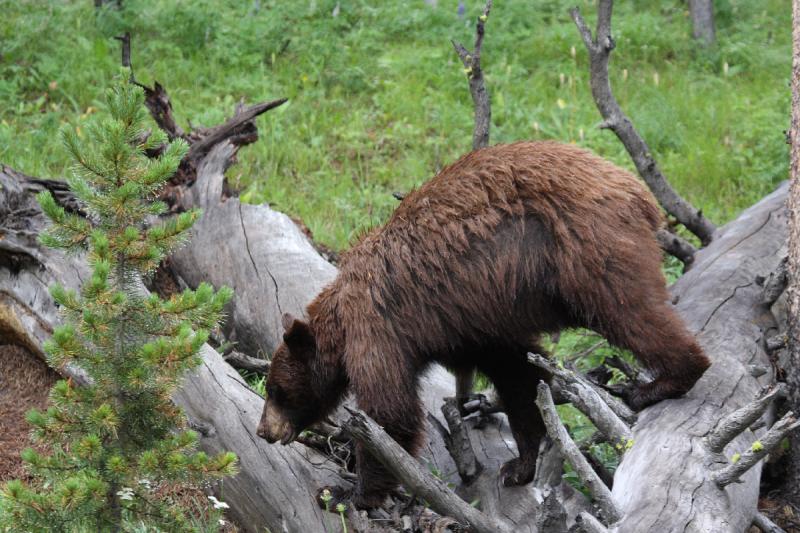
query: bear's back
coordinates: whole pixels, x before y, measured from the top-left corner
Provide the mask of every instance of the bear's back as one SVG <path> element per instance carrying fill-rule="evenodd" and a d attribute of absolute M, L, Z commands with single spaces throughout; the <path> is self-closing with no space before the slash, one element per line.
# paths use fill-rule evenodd
<path fill-rule="evenodd" d="M 631 174 L 579 147 L 551 142 L 522 142 L 485 148 L 464 156 L 403 200 L 388 222 L 368 234 L 341 258 L 340 275 L 329 294 L 335 294 L 343 321 L 363 322 L 369 316 L 371 329 L 382 323 L 399 343 L 408 340 L 435 351 L 461 339 L 500 334 L 501 328 L 511 335 L 523 335 L 532 330 L 550 330 L 570 325 L 569 309 L 587 285 L 605 283 L 608 273 L 639 268 L 658 271 L 662 256 L 653 235 L 662 218 L 650 192 Z M 533 323 L 517 323 L 517 318 L 537 314 Z M 652 294 L 664 299 L 663 287 Z M 615 286 L 608 289 L 616 294 L 624 288 Z"/>

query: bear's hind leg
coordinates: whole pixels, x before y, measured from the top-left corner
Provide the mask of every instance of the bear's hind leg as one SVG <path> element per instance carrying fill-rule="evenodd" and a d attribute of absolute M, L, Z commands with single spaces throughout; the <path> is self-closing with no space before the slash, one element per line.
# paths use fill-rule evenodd
<path fill-rule="evenodd" d="M 500 474 L 504 486 L 516 486 L 528 484 L 534 477 L 541 438 L 546 431 L 535 401 L 537 385 L 541 379 L 549 383 L 551 375 L 527 362 L 527 350 L 520 348 L 509 348 L 484 353 L 479 367 L 494 384 L 508 418 L 511 429 L 519 451 L 519 457 L 506 462 L 503 466 Z M 531 347 L 529 351 L 542 352 L 538 347 Z"/>
<path fill-rule="evenodd" d="M 621 306 L 611 323 L 601 328 L 598 332 L 605 336 L 612 344 L 631 350 L 638 360 L 654 374 L 654 381 L 626 389 L 622 395 L 631 408 L 637 411 L 665 399 L 678 397 L 689 391 L 710 365 L 710 361 L 689 331 L 685 327 L 680 318 L 670 305 L 665 302 L 647 306 L 625 307 Z"/>

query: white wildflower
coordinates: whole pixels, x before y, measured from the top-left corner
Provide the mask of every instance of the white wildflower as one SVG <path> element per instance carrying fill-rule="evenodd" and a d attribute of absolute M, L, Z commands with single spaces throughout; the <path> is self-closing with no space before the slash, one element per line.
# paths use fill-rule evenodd
<path fill-rule="evenodd" d="M 212 502 L 214 509 L 227 509 L 231 507 L 224 501 L 219 501 L 216 497 L 212 496 L 208 496 L 208 499 Z"/>
<path fill-rule="evenodd" d="M 124 487 L 121 489 L 123 490 L 117 491 L 116 495 L 120 497 L 121 500 L 133 500 L 134 492 L 132 488 Z"/>

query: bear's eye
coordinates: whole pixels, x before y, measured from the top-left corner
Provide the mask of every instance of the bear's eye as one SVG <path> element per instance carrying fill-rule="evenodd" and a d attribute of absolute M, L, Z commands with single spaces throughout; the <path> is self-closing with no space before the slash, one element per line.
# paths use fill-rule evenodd
<path fill-rule="evenodd" d="M 283 403 L 285 399 L 285 394 L 283 390 L 280 386 L 274 385 L 270 385 L 266 390 L 268 397 L 278 404 Z"/>

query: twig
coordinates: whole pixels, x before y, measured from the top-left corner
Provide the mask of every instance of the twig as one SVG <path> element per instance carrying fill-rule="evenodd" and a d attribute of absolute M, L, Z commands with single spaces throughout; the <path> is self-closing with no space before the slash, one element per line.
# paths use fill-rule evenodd
<path fill-rule="evenodd" d="M 483 13 L 478 19 L 476 25 L 476 37 L 473 52 L 469 52 L 462 44 L 451 41 L 463 65 L 469 80 L 469 86 L 474 105 L 475 119 L 473 138 L 473 151 L 486 146 L 489 142 L 491 115 L 491 107 L 489 95 L 485 86 L 480 59 L 483 40 L 485 33 L 485 23 L 490 13 L 492 5 L 492 0 L 487 0 Z"/>
<path fill-rule="evenodd" d="M 656 232 L 656 239 L 660 246 L 664 251 L 680 260 L 684 265 L 684 269 L 688 270 L 694 261 L 694 256 L 697 250 L 693 245 L 681 237 L 665 229 L 661 229 Z"/>
<path fill-rule="evenodd" d="M 562 392 L 573 405 L 587 416 L 603 435 L 614 445 L 619 444 L 625 445 L 633 438 L 630 428 L 613 412 L 609 406 L 593 387 L 589 386 L 585 381 L 579 379 L 576 373 L 560 368 L 550 360 L 538 354 L 528 353 L 528 362 L 551 373 L 557 380 Z"/>
<path fill-rule="evenodd" d="M 426 500 L 434 510 L 443 515 L 451 516 L 460 522 L 469 525 L 478 533 L 509 533 L 513 530 L 509 525 L 494 518 L 488 517 L 453 493 L 443 480 L 436 478 L 411 456 L 378 425 L 362 411 L 346 408 L 352 415 L 342 426 L 350 435 L 359 440 L 369 453 L 376 458 L 414 494 Z"/>
<path fill-rule="evenodd" d="M 753 443 L 750 449 L 743 453 L 737 462 L 729 465 L 714 473 L 712 477 L 716 484 L 721 489 L 732 483 L 738 481 L 740 477 L 761 460 L 773 449 L 792 431 L 800 426 L 800 422 L 794 418 L 794 414 L 790 411 L 776 423 L 772 427 L 761 439 Z"/>
<path fill-rule="evenodd" d="M 764 533 L 786 533 L 783 529 L 773 522 L 766 516 L 763 513 L 757 512 L 753 519 L 753 525 L 757 527 Z"/>
<path fill-rule="evenodd" d="M 726 445 L 736 437 L 755 423 L 762 415 L 777 396 L 785 393 L 782 387 L 773 387 L 752 402 L 723 417 L 705 439 L 711 453 L 722 453 Z"/>
<path fill-rule="evenodd" d="M 596 501 L 608 523 L 618 522 L 622 515 L 613 499 L 610 491 L 597 474 L 591 467 L 559 419 L 552 397 L 549 386 L 541 381 L 537 388 L 538 392 L 536 403 L 540 411 L 549 436 L 557 443 L 566 459 L 569 461 L 582 483 L 588 490 L 595 502 Z"/>
<path fill-rule="evenodd" d="M 441 409 L 449 428 L 449 436 L 445 440 L 446 447 L 456 464 L 459 475 L 464 482 L 468 484 L 477 477 L 483 467 L 477 459 L 469 437 L 469 429 L 464 423 L 456 398 L 446 398 Z"/>
<path fill-rule="evenodd" d="M 653 157 L 649 148 L 620 107 L 614 96 L 611 88 L 608 70 L 608 63 L 611 51 L 616 47 L 611 32 L 612 0 L 600 0 L 596 34 L 593 39 L 592 33 L 577 7 L 569 10 L 589 53 L 590 63 L 590 82 L 593 98 L 604 120 L 602 126 L 613 130 L 625 147 L 632 159 L 638 171 L 664 209 L 699 238 L 705 246 L 712 240 L 716 228 L 702 213 L 677 194 L 662 173 Z"/>

